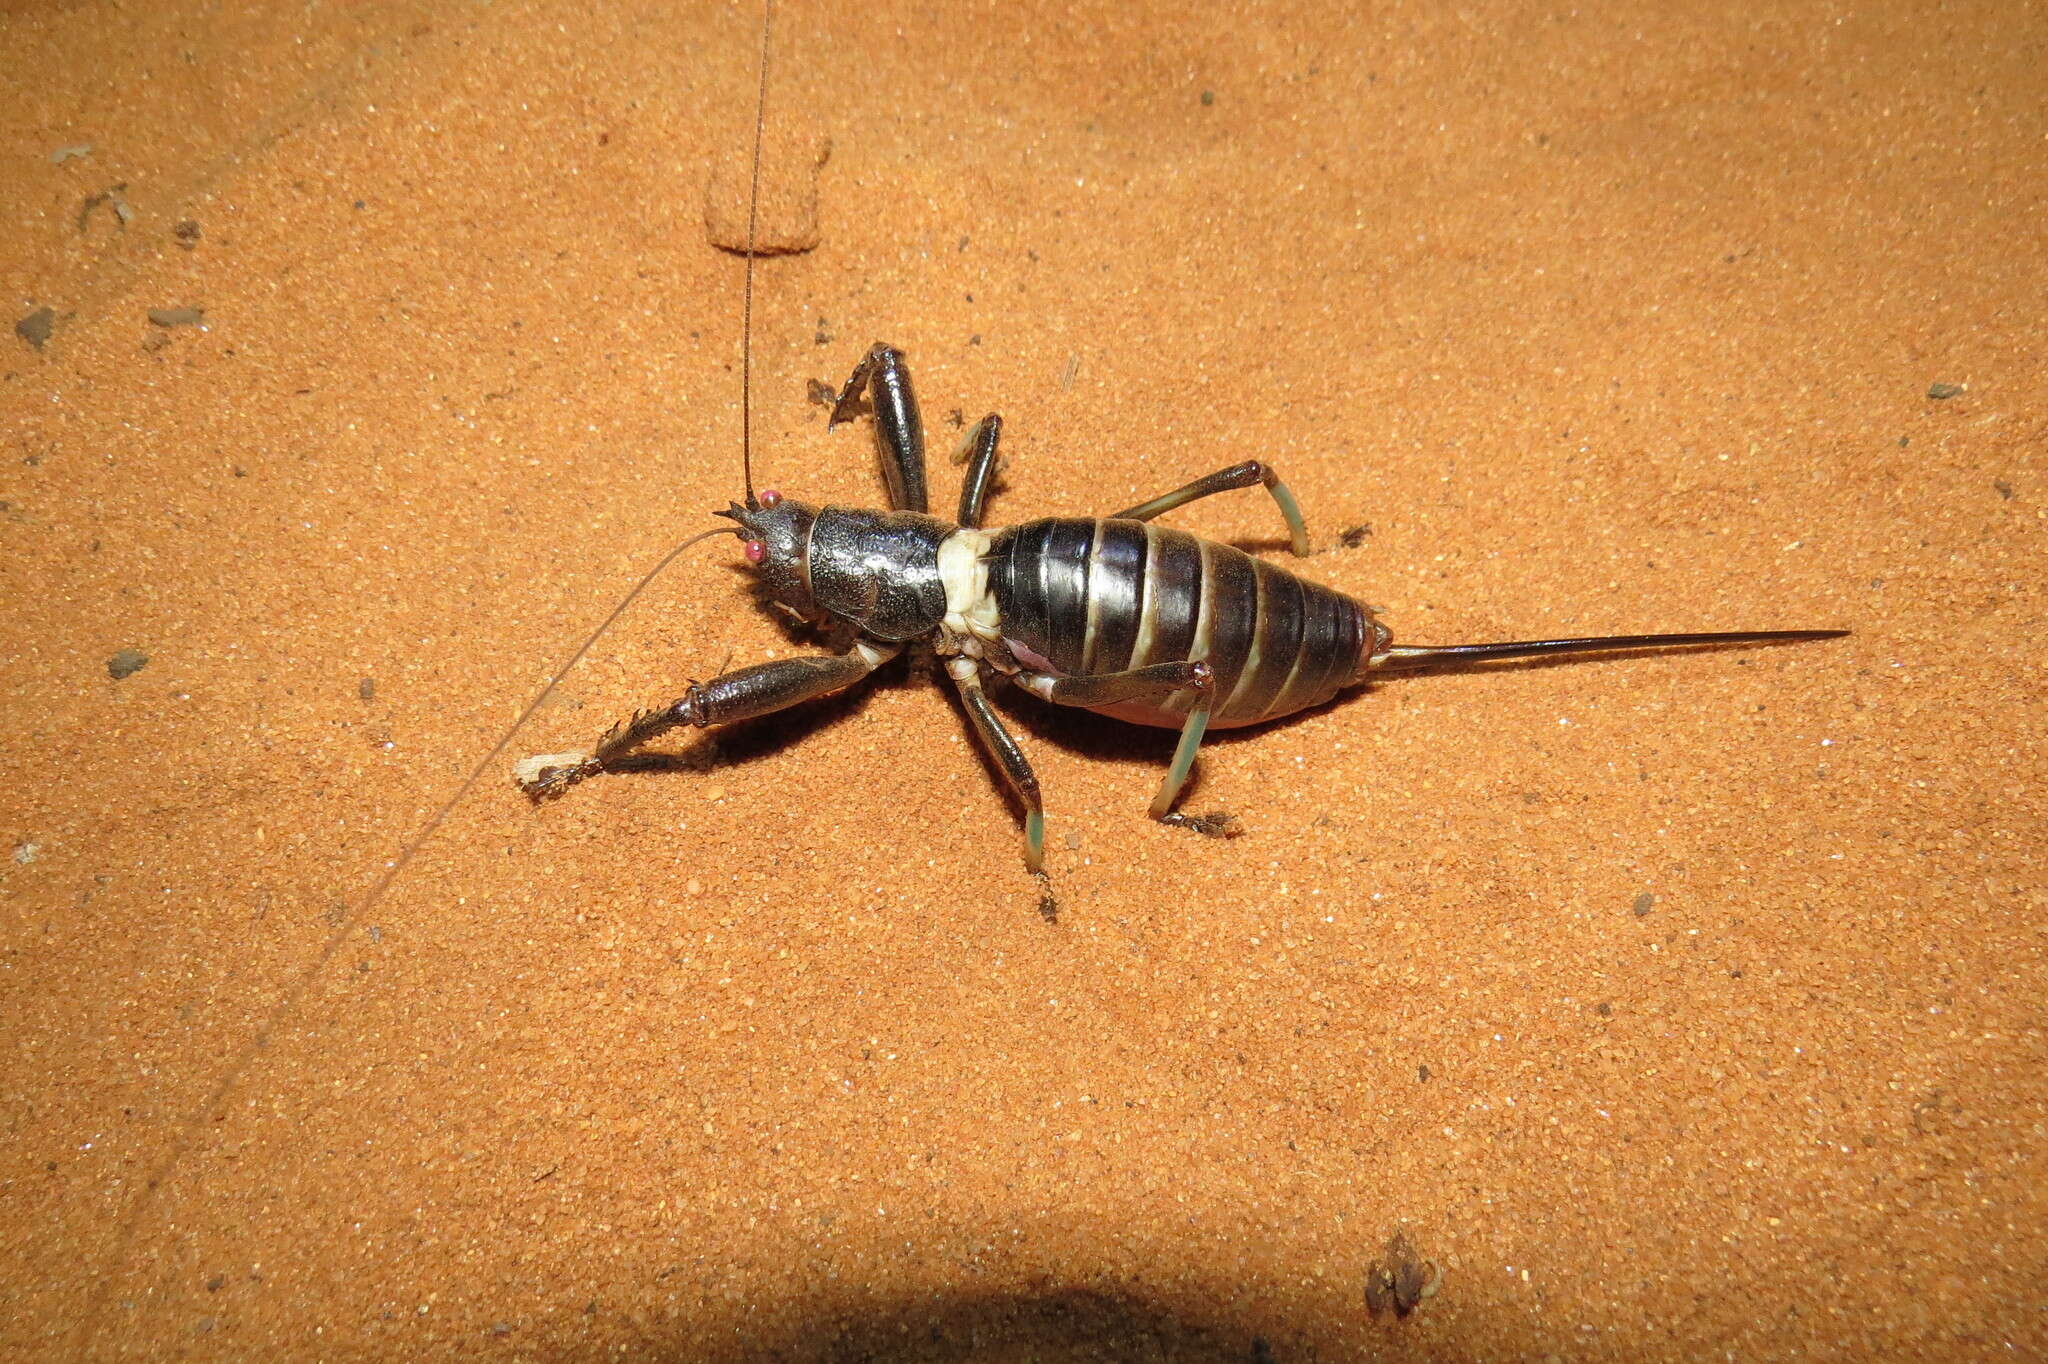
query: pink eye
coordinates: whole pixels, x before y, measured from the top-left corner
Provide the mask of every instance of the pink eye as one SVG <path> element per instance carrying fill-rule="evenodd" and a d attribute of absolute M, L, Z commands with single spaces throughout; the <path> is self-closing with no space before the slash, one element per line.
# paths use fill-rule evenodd
<path fill-rule="evenodd" d="M 767 489 L 760 496 L 760 501 L 763 506 L 771 509 L 778 505 L 782 499 L 782 495 L 777 489 Z"/>
<path fill-rule="evenodd" d="M 758 565 L 765 560 L 767 553 L 767 548 L 764 542 L 759 540 L 746 540 L 743 547 L 745 556 L 750 563 Z"/>

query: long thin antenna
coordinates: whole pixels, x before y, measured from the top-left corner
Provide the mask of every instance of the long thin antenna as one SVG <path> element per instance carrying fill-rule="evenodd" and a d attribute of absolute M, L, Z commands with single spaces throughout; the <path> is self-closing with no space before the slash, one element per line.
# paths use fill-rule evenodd
<path fill-rule="evenodd" d="M 188 1158 L 210 1118 L 240 1086 L 287 1018 L 295 1014 L 365 916 L 382 902 L 430 840 L 569 673 L 655 579 L 688 548 L 714 535 L 738 533 L 735 527 L 719 527 L 681 541 L 648 571 L 560 666 L 518 716 L 393 857 L 359 900 L 332 926 L 324 942 L 285 987 L 241 1046 L 233 1053 L 204 1099 L 179 1120 L 167 1147 L 116 1224 L 107 1272 L 97 1280 L 85 1310 L 72 1324 L 67 1338 L 80 1358 L 90 1357 L 101 1328 L 111 1320 L 108 1307 L 116 1280 L 163 1188 Z M 758 507 L 751 484 L 750 365 L 754 254 L 769 48 L 769 21 L 774 0 L 764 0 L 761 63 L 750 197 L 742 334 L 742 404 L 743 450 L 749 507 Z"/>
<path fill-rule="evenodd" d="M 1366 667 L 1375 671 L 1488 663 L 1528 657 L 1607 653 L 1704 646 L 1742 646 L 1839 638 L 1851 632 L 1844 630 L 1792 630 L 1782 631 L 1648 634 L 1441 646 L 1391 646 L 1373 655 Z"/>
<path fill-rule="evenodd" d="M 768 85 L 773 0 L 764 0 L 756 112 L 749 197 L 743 295 L 741 368 L 743 480 L 749 509 L 759 508 L 751 476 L 751 332 L 761 168 L 765 123 L 765 103 Z"/>

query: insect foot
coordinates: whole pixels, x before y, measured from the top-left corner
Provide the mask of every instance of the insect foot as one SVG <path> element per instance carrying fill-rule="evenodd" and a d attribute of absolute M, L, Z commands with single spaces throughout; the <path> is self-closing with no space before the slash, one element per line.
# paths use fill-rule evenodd
<path fill-rule="evenodd" d="M 522 791 L 537 803 L 561 796 L 571 786 L 598 769 L 588 754 L 576 752 L 530 756 L 517 763 L 514 770 L 515 781 Z"/>

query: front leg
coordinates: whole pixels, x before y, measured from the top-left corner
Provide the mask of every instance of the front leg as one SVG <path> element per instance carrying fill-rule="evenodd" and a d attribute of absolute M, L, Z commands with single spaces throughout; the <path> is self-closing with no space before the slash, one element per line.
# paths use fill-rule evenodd
<path fill-rule="evenodd" d="M 883 469 L 891 510 L 929 512 L 926 482 L 924 438 L 920 412 L 902 352 L 885 343 L 876 342 L 855 367 L 828 418 L 828 429 L 851 418 L 864 391 L 872 387 L 871 403 L 876 445 Z"/>
<path fill-rule="evenodd" d="M 593 752 L 540 755 L 522 760 L 514 770 L 521 789 L 538 802 L 559 795 L 578 782 L 603 771 L 641 745 L 680 725 L 691 724 L 704 729 L 788 708 L 800 702 L 849 687 L 898 654 L 903 646 L 858 640 L 846 654 L 805 656 L 753 665 L 726 673 L 704 684 L 691 683 L 683 696 L 666 707 L 640 713 L 608 730 Z"/>

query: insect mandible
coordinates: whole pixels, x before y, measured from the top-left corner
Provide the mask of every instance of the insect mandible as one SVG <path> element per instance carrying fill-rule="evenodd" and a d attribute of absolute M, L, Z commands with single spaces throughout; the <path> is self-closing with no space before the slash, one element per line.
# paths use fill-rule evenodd
<path fill-rule="evenodd" d="M 851 638 L 845 650 L 753 664 L 689 686 L 680 698 L 613 726 L 590 752 L 530 757 L 517 766 L 517 781 L 537 802 L 624 764 L 645 744 L 678 726 L 714 727 L 767 714 L 852 686 L 913 645 L 939 656 L 973 727 L 1025 813 L 1025 864 L 1043 878 L 1045 822 L 1040 787 L 1026 756 L 985 694 L 988 681 L 1002 677 L 1042 700 L 1131 722 L 1179 729 L 1179 742 L 1149 809 L 1153 818 L 1211 833 L 1216 826 L 1173 809 L 1207 730 L 1260 724 L 1315 707 L 1388 671 L 1534 657 L 1816 640 L 1844 636 L 1843 629 L 1644 634 L 1438 646 L 1401 646 L 1366 604 L 1235 548 L 1156 524 L 1160 515 L 1225 490 L 1263 488 L 1277 504 L 1296 556 L 1309 554 L 1309 533 L 1295 500 L 1269 462 L 1245 461 L 1109 515 L 1051 517 L 993 530 L 983 522 L 996 467 L 1002 421 L 991 413 L 969 430 L 961 449 L 967 469 L 953 520 L 930 515 L 923 425 L 904 354 L 879 342 L 862 357 L 835 398 L 828 429 L 856 415 L 866 394 L 887 494 L 887 510 L 813 505 L 771 489 L 755 492 L 751 464 L 751 316 L 768 47 L 766 14 L 750 196 L 742 332 L 742 462 L 745 500 L 715 514 L 734 522 L 694 538 L 733 533 L 769 597 L 806 622 Z"/>

